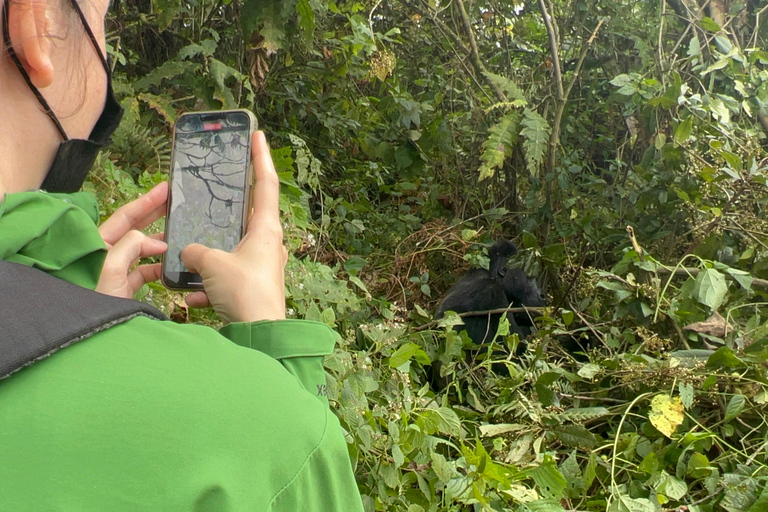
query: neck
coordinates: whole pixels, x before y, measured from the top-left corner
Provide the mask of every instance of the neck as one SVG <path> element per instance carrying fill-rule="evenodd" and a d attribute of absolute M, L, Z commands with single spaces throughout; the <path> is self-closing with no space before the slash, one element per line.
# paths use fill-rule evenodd
<path fill-rule="evenodd" d="M 0 63 L 0 88 L 3 92 L 0 96 L 0 168 L 0 194 L 4 191 L 10 193 L 35 189 L 39 188 L 52 162 L 60 142 L 60 136 L 46 115 L 40 111 L 37 101 L 17 71 L 5 58 Z"/>

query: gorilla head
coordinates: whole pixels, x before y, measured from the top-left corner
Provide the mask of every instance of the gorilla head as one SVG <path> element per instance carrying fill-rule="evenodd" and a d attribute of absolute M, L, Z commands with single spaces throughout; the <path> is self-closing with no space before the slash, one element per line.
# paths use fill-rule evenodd
<path fill-rule="evenodd" d="M 503 268 L 503 286 L 508 300 L 515 307 L 525 306 L 532 307 L 541 307 L 546 306 L 546 295 L 541 293 L 536 282 L 528 277 L 522 269 L 509 269 Z"/>

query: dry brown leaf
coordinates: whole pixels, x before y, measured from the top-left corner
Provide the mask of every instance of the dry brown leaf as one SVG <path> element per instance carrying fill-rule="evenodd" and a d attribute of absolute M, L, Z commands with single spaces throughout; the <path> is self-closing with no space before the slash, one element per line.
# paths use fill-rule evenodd
<path fill-rule="evenodd" d="M 720 338 L 726 337 L 724 336 L 733 329 L 733 325 L 729 324 L 716 310 L 710 317 L 703 321 L 690 324 L 682 329 Z"/>

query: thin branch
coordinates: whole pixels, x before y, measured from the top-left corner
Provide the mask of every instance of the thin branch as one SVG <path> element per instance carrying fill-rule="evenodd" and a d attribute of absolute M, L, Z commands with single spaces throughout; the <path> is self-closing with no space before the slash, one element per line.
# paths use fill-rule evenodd
<path fill-rule="evenodd" d="M 550 15 L 544 2 L 544 0 L 539 0 L 539 4 L 542 15 L 547 31 L 549 39 L 553 61 L 555 80 L 557 88 L 559 101 L 564 101 L 564 94 L 561 69 L 557 40 L 557 36 L 551 20 Z"/>
<path fill-rule="evenodd" d="M 604 21 L 604 19 L 600 19 L 596 27 L 582 49 L 580 57 L 575 68 L 574 73 L 566 89 L 564 99 L 567 100 L 575 83 L 578 78 L 585 59 L 588 53 L 588 51 Z"/>

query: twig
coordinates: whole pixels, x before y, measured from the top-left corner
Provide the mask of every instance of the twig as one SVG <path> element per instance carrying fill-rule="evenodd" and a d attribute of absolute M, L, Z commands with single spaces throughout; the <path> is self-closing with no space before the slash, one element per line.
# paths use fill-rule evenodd
<path fill-rule="evenodd" d="M 556 34 L 546 6 L 543 0 L 539 0 L 539 4 L 542 15 L 547 31 L 549 39 L 553 61 L 555 80 L 558 92 L 558 100 L 563 101 L 565 97 L 564 93 L 558 46 Z"/>

